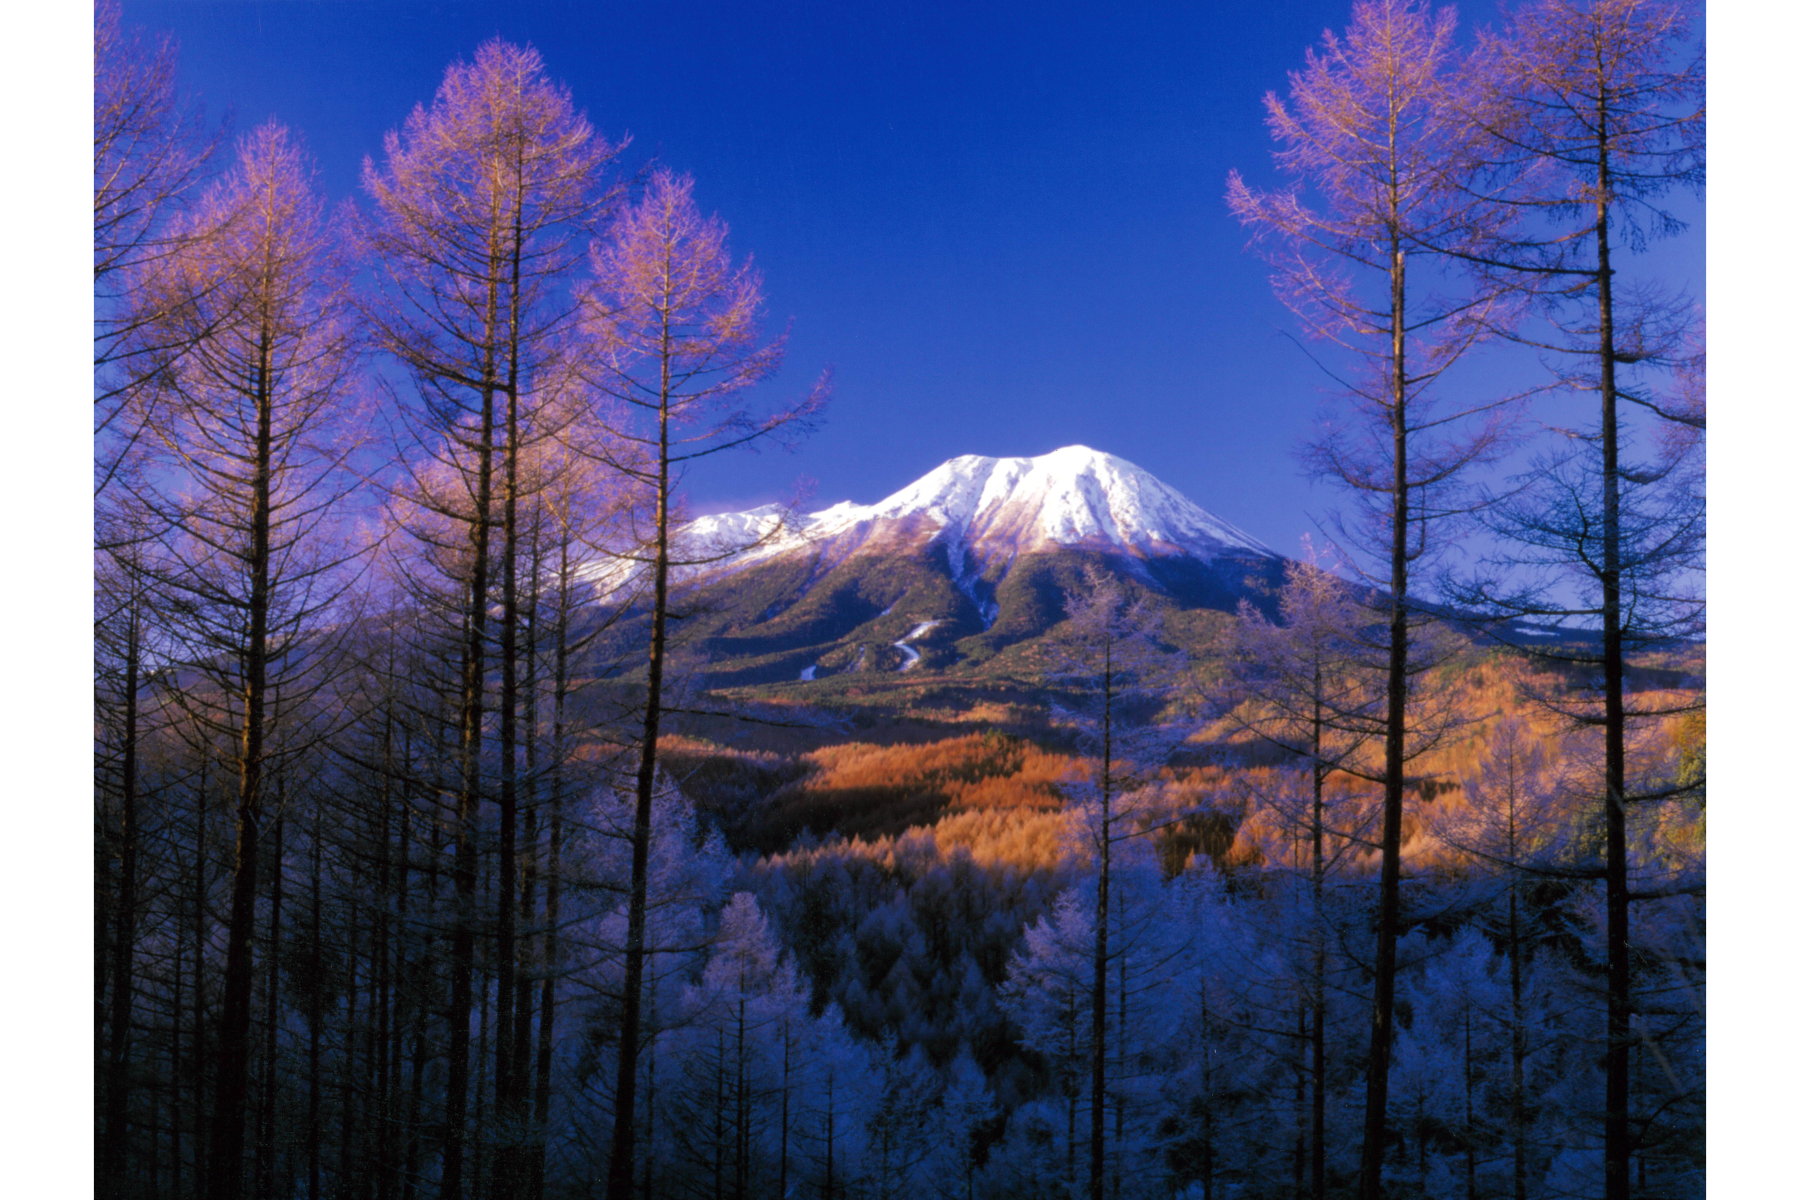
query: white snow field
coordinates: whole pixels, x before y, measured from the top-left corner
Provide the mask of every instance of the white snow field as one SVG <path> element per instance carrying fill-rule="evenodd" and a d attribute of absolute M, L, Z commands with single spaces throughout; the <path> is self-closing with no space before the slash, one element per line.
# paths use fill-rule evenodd
<path fill-rule="evenodd" d="M 957 584 L 974 598 L 974 583 L 990 566 L 1048 546 L 1084 546 L 1146 556 L 1182 556 L 1207 560 L 1228 553 L 1275 556 L 1265 544 L 1199 506 L 1140 467 L 1121 458 L 1077 444 L 1035 457 L 960 456 L 944 463 L 910 485 L 872 505 L 845 501 L 819 511 L 786 518 L 776 505 L 697 518 L 676 535 L 680 558 L 716 560 L 679 573 L 724 573 L 801 549 L 820 554 L 819 575 L 870 543 L 943 542 Z M 636 573 L 636 564 L 597 562 L 586 573 L 600 591 L 612 591 Z M 976 599 L 986 623 L 994 621 L 993 605 Z"/>

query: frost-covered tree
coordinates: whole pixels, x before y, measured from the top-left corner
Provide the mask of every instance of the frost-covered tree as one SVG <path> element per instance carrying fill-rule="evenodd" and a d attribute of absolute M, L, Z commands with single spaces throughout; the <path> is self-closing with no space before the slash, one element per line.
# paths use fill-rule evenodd
<path fill-rule="evenodd" d="M 873 1048 L 873 1104 L 866 1120 L 867 1136 L 863 1185 L 873 1200 L 892 1200 L 913 1195 L 923 1178 L 922 1165 L 931 1152 L 932 1114 L 941 1098 L 942 1082 L 920 1045 L 902 1054 L 896 1037 L 890 1034 Z"/>
<path fill-rule="evenodd" d="M 1072 1195 L 1080 1189 L 1076 1158 L 1079 1144 L 1078 1117 L 1082 1109 L 1083 1083 L 1091 1071 L 1093 1036 L 1091 1023 L 1093 922 L 1092 907 L 1071 891 L 1059 898 L 1052 916 L 1030 925 L 1001 992 L 1001 1003 L 1020 1031 L 1020 1043 L 1053 1064 L 1053 1076 L 1061 1096 L 1061 1115 L 1056 1127 L 1063 1186 Z"/>
<path fill-rule="evenodd" d="M 1186 722 L 1161 720 L 1165 706 L 1179 700 L 1185 655 L 1160 640 L 1160 622 L 1144 596 L 1128 603 L 1121 582 L 1091 566 L 1085 570 L 1082 587 L 1067 597 L 1067 619 L 1050 643 L 1046 681 L 1068 697 L 1053 704 L 1053 719 L 1071 729 L 1090 766 L 1063 783 L 1075 810 L 1077 838 L 1092 864 L 1094 885 L 1089 977 L 1087 981 L 1089 1152 L 1087 1187 L 1091 1200 L 1102 1200 L 1106 1187 L 1107 1027 L 1109 976 L 1115 967 L 1124 972 L 1124 951 L 1108 945 L 1114 919 L 1114 858 L 1130 839 L 1143 839 L 1160 817 L 1149 786 L 1191 729 Z"/>
<path fill-rule="evenodd" d="M 607 1132 L 614 1126 L 620 1014 L 623 1009 L 635 801 L 630 764 L 620 762 L 581 803 L 569 807 L 562 869 L 564 978 L 559 990 L 578 1012 L 578 1024 L 565 1044 L 559 1072 L 568 1094 L 556 1136 L 561 1167 L 597 1179 L 612 1154 Z M 658 780 L 656 816 L 647 845 L 644 937 L 645 1029 L 649 1046 L 688 1021 L 687 988 L 699 978 L 712 937 L 709 918 L 726 902 L 731 859 L 716 831 L 702 831 L 692 802 L 663 775 Z M 657 1126 L 667 1087 L 652 1095 L 634 1090 L 633 1128 Z M 680 1074 L 680 1061 L 647 1057 L 638 1071 L 663 1082 Z"/>
<path fill-rule="evenodd" d="M 1580 831 L 1569 822 L 1567 797 L 1542 741 L 1519 716 L 1510 713 L 1498 720 L 1486 735 L 1486 753 L 1476 768 L 1463 777 L 1463 803 L 1440 805 L 1432 814 L 1433 833 L 1445 844 L 1469 856 L 1476 877 L 1498 878 L 1504 891 L 1505 911 L 1486 924 L 1507 963 L 1508 1135 L 1511 1145 L 1511 1190 L 1515 1200 L 1524 1200 L 1531 1174 L 1527 1130 L 1530 1098 L 1526 1083 L 1528 1059 L 1539 1050 L 1530 1016 L 1530 961 L 1534 947 L 1547 930 L 1528 890 L 1535 882 L 1564 874 L 1570 860 L 1570 848 Z"/>
<path fill-rule="evenodd" d="M 1105 1135 L 1103 1185 L 1111 1195 L 1130 1195 L 1149 1182 L 1133 1165 L 1154 1161 L 1165 1138 L 1156 1121 L 1164 1076 L 1179 1057 L 1184 990 L 1193 983 L 1193 955 L 1204 917 L 1194 886 L 1183 877 L 1165 884 L 1150 847 L 1140 839 L 1116 847 L 1108 909 L 1107 961 L 1102 994 L 1103 1091 L 1097 1101 Z M 1076 1194 L 1088 1188 L 1091 1178 L 1078 1162 L 1084 1139 L 1093 1138 L 1095 1030 L 1093 1011 L 1098 879 L 1091 874 L 1066 891 L 1048 916 L 1028 927 L 1001 993 L 1001 1003 L 1019 1028 L 1021 1043 L 1051 1065 L 1062 1092 L 1057 1137 L 1066 1188 Z"/>
<path fill-rule="evenodd" d="M 924 1175 L 934 1195 L 947 1200 L 976 1200 L 976 1176 L 980 1166 L 977 1140 L 1000 1111 L 991 1087 L 979 1065 L 966 1050 L 953 1059 L 943 1070 L 943 1089 L 939 1104 L 929 1116 L 928 1156 L 924 1164 Z"/>
<path fill-rule="evenodd" d="M 651 1047 L 653 1057 L 669 1059 L 674 1066 L 665 1102 L 666 1147 L 659 1155 L 655 1118 L 646 1119 L 645 1172 L 666 1171 L 678 1160 L 691 1178 L 711 1178 L 714 1194 L 737 1197 L 760 1194 L 779 1173 L 787 1148 L 783 1111 L 796 1051 L 801 1051 L 807 1000 L 752 894 L 739 891 L 721 911 L 707 963 L 698 983 L 685 990 L 681 1023 Z"/>
<path fill-rule="evenodd" d="M 877 1074 L 868 1048 L 850 1035 L 836 1006 L 828 1006 L 812 1027 L 794 1108 L 794 1163 L 790 1170 L 790 1189 L 803 1184 L 822 1200 L 841 1200 L 854 1195 L 865 1175 L 869 1149 L 868 1122 L 879 1099 Z"/>
<path fill-rule="evenodd" d="M 1243 777 L 1259 808 L 1277 816 L 1282 841 L 1302 843 L 1295 850 L 1270 856 L 1305 874 L 1307 914 L 1284 912 L 1282 923 L 1311 945 L 1311 970 L 1302 987 L 1305 1008 L 1296 1035 L 1307 1043 L 1310 1096 L 1303 1131 L 1310 1195 L 1321 1200 L 1325 1192 L 1327 1023 L 1332 1019 L 1327 973 L 1332 931 L 1327 909 L 1327 880 L 1366 840 L 1371 813 L 1353 788 L 1369 771 L 1369 751 L 1380 742 L 1385 714 L 1383 647 L 1369 614 L 1352 588 L 1314 555 L 1291 564 L 1278 598 L 1278 622 L 1243 604 L 1228 643 L 1225 677 L 1217 694 L 1232 725 L 1298 759 L 1302 781 L 1283 771 L 1272 788 L 1258 788 L 1252 776 Z M 1350 782 L 1350 794 L 1329 785 Z"/>
<path fill-rule="evenodd" d="M 1422 969 L 1407 980 L 1404 993 L 1413 1018 L 1398 1040 L 1395 1092 L 1398 1126 L 1408 1126 L 1421 1195 L 1477 1197 L 1487 1192 L 1488 1169 L 1503 1141 L 1498 1117 L 1507 1072 L 1508 991 L 1503 968 L 1485 934 L 1466 928 L 1448 946 L 1414 951 L 1425 958 Z M 1431 1146 L 1443 1149 L 1434 1158 Z"/>

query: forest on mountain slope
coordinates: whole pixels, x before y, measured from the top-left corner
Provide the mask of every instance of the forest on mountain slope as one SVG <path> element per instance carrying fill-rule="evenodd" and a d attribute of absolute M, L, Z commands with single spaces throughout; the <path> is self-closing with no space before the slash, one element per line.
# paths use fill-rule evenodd
<path fill-rule="evenodd" d="M 1473 39 L 1418 0 L 1360 0 L 1267 107 L 1285 187 L 1263 192 L 1233 175 L 1227 199 L 1305 330 L 1344 355 L 1345 419 L 1325 427 L 1306 461 L 1346 495 L 1336 551 L 1291 564 L 1259 605 L 1198 614 L 1092 565 L 1062 570 L 1020 639 L 964 672 L 874 670 L 817 688 L 707 675 L 705 606 L 676 540 L 685 462 L 807 432 L 827 403 L 829 379 L 765 402 L 786 343 L 761 331 L 762 287 L 680 175 L 627 165 L 530 48 L 487 42 L 366 161 L 361 204 L 328 209 L 295 136 L 273 121 L 229 143 L 182 100 L 172 45 L 96 12 L 95 1123 L 97 1194 L 114 1198 L 963 1197 L 1699 1197 L 1705 1181 L 1704 337 L 1692 305 L 1630 275 L 1629 247 L 1678 229 L 1658 198 L 1704 181 L 1703 75 L 1686 5 L 1655 0 L 1537 0 Z M 1520 353 L 1549 378 L 1505 397 L 1443 389 L 1475 347 Z M 626 590 L 596 592 L 595 563 L 623 565 Z M 1532 414 L 1544 391 L 1572 401 L 1554 423 Z"/>

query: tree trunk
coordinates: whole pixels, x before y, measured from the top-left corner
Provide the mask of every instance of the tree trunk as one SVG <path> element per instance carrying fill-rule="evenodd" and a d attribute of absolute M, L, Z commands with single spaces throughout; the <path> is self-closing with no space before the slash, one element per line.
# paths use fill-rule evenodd
<path fill-rule="evenodd" d="M 477 1066 L 472 1158 L 468 1190 L 472 1196 L 481 1197 L 490 1194 L 487 1185 L 490 1181 L 487 1151 L 491 1143 L 491 1134 L 488 1126 L 490 1109 L 487 1096 L 488 1050 L 490 1032 L 489 981 L 484 970 L 478 983 L 478 1034 L 475 1059 Z"/>
<path fill-rule="evenodd" d="M 624 988 L 613 1133 L 607 1191 L 608 1200 L 630 1200 L 634 1172 L 636 1077 L 640 1046 L 641 999 L 647 902 L 648 856 L 666 641 L 669 541 L 670 354 L 665 351 L 662 364 L 662 402 L 659 414 L 658 467 L 655 520 L 657 544 L 654 574 L 652 632 L 633 831 Z"/>
<path fill-rule="evenodd" d="M 321 1200 L 321 1112 L 322 1090 L 321 1070 L 322 1002 L 322 895 L 322 806 L 315 806 L 311 834 L 310 889 L 310 922 L 311 946 L 307 1008 L 308 1030 L 308 1101 L 306 1147 L 308 1179 L 308 1200 Z"/>
<path fill-rule="evenodd" d="M 106 1060 L 105 1115 L 100 1183 L 103 1195 L 122 1195 L 127 1188 L 124 1177 L 129 1039 L 133 992 L 133 946 L 136 931 L 137 821 L 137 768 L 139 657 L 139 611 L 135 579 L 131 580 L 133 595 L 128 602 L 124 694 L 124 731 L 121 749 L 121 799 L 119 865 L 111 949 L 109 1035 Z"/>
<path fill-rule="evenodd" d="M 473 1011 L 473 977 L 476 874 L 477 869 L 474 833 L 481 798 L 480 759 L 484 705 L 485 645 L 487 618 L 489 518 L 491 503 L 494 438 L 494 386 L 491 348 L 484 370 L 475 503 L 469 522 L 471 564 L 462 667 L 460 766 L 453 873 L 456 896 L 452 930 L 445 1130 L 439 1200 L 462 1200 L 464 1193 L 463 1171 L 469 1086 L 470 1021 Z"/>
<path fill-rule="evenodd" d="M 407 1167 L 404 1148 L 399 1144 L 403 1130 L 409 1145 L 412 1139 L 411 1116 L 403 1117 L 400 1112 L 406 1033 L 413 1009 L 415 991 L 408 954 L 411 945 L 409 938 L 410 881 L 412 844 L 411 823 L 413 797 L 411 786 L 413 763 L 410 734 L 403 736 L 400 762 L 404 775 L 397 836 L 396 861 L 399 866 L 395 912 L 395 944 L 393 950 L 394 996 L 389 1067 L 390 1093 L 389 1118 L 393 1132 L 388 1141 L 389 1160 L 385 1168 L 389 1186 L 382 1200 L 390 1200 L 404 1190 Z"/>
<path fill-rule="evenodd" d="M 1374 972 L 1374 1001 L 1366 1082 L 1365 1122 L 1359 1180 L 1360 1200 L 1380 1200 L 1385 1141 L 1399 918 L 1399 875 L 1403 804 L 1408 643 L 1408 610 L 1407 591 L 1409 515 L 1405 354 L 1405 259 L 1397 231 L 1390 234 L 1392 350 L 1392 395 L 1391 422 L 1393 465 L 1387 704 L 1385 739 L 1382 849 Z"/>
<path fill-rule="evenodd" d="M 784 1016 L 782 1028 L 783 1043 L 779 1165 L 777 1196 L 785 1200 L 788 1194 L 788 1167 L 789 1111 L 791 1080 L 791 1059 L 792 1045 L 788 1021 Z"/>
<path fill-rule="evenodd" d="M 401 1200 L 413 1200 L 416 1183 L 420 1179 L 424 1126 L 423 1113 L 425 1076 L 428 1063 L 428 1024 L 431 1006 L 423 1000 L 436 989 L 436 969 L 431 956 L 430 941 L 420 943 L 418 955 L 409 969 L 410 989 L 413 996 L 411 1060 L 406 1124 L 408 1133 L 402 1174 Z M 438 835 L 442 824 L 434 822 L 428 825 L 429 843 L 426 849 L 425 916 L 419 927 L 429 930 L 434 927 L 438 911 L 440 841 Z"/>
<path fill-rule="evenodd" d="M 1095 943 L 1091 994 L 1092 1054 L 1090 1097 L 1090 1154 L 1088 1189 L 1090 1200 L 1105 1200 L 1105 1086 L 1107 929 L 1109 924 L 1111 767 L 1113 674 L 1109 639 L 1102 681 L 1102 756 L 1100 780 L 1101 813 L 1095 919 Z"/>
<path fill-rule="evenodd" d="M 181 1041 L 184 992 L 184 948 L 183 907 L 178 889 L 173 900 L 175 929 L 173 944 L 169 1062 L 171 1148 L 171 1195 L 178 1198 L 183 1194 L 184 1159 L 182 1137 L 186 1108 L 183 1102 Z"/>
<path fill-rule="evenodd" d="M 524 830 L 518 922 L 523 930 L 518 947 L 518 975 L 514 999 L 512 1063 L 515 1071 L 512 1108 L 508 1123 L 514 1148 L 510 1167 L 513 1193 L 530 1192 L 534 1125 L 530 1108 L 533 1059 L 531 1042 L 533 993 L 530 984 L 543 934 L 529 932 L 536 928 L 537 860 L 540 835 L 538 803 L 539 793 L 538 631 L 539 579 L 542 567 L 538 538 L 542 517 L 534 513 L 529 562 L 531 584 L 527 599 L 523 650 L 525 674 L 522 684 L 524 759 Z"/>
<path fill-rule="evenodd" d="M 509 323 L 503 480 L 501 568 L 502 614 L 501 647 L 499 846 L 495 956 L 496 960 L 494 1121 L 497 1134 L 493 1184 L 497 1195 L 511 1195 L 518 1186 L 516 1134 L 522 1092 L 514 1079 L 521 1064 L 515 1058 L 517 887 L 517 803 L 519 614 L 517 588 L 519 428 L 519 258 L 522 240 L 516 208 L 510 251 Z"/>
<path fill-rule="evenodd" d="M 248 630 L 241 652 L 243 720 L 240 744 L 235 859 L 227 948 L 210 1178 L 214 1200 L 239 1200 L 242 1194 L 244 1123 L 247 1094 L 254 924 L 259 830 L 263 784 L 268 623 L 270 606 L 271 526 L 272 384 L 270 361 L 271 335 L 265 326 L 260 338 L 256 386 L 257 429 L 254 456 L 249 545 L 242 569 L 251 583 L 246 615 Z"/>
<path fill-rule="evenodd" d="M 196 792 L 194 890 L 195 904 L 194 915 L 195 961 L 192 1059 L 194 1069 L 196 1200 L 208 1200 L 209 1160 L 207 1156 L 209 1145 L 205 1104 L 207 1055 L 204 983 L 207 922 L 206 884 L 206 825 L 208 786 L 208 760 L 203 755 Z"/>
<path fill-rule="evenodd" d="M 1305 1052 L 1310 1043 L 1307 1022 L 1307 1007 L 1301 1004 L 1296 1011 L 1296 1053 L 1293 1064 L 1295 1131 L 1292 1153 L 1292 1191 L 1297 1200 L 1304 1200 L 1306 1195 L 1307 1125 L 1310 1114 L 1307 1104 Z"/>
<path fill-rule="evenodd" d="M 1615 336 L 1607 202 L 1610 185 L 1606 96 L 1599 97 L 1597 242 L 1603 500 L 1601 585 L 1603 638 L 1607 952 L 1607 1047 L 1605 1055 L 1606 1094 L 1604 1128 L 1605 1200 L 1628 1200 L 1630 1193 L 1629 1162 L 1632 1149 L 1629 1096 L 1629 1064 L 1632 1045 L 1629 952 L 1629 908 L 1625 792 L 1623 615 L 1621 601 L 1620 495 Z"/>
<path fill-rule="evenodd" d="M 358 1174 L 365 1165 L 354 1160 L 353 1150 L 360 1114 L 356 1103 L 355 1054 L 357 1028 L 358 994 L 357 966 L 359 958 L 358 927 L 354 903 L 346 905 L 348 931 L 346 997 L 342 1058 L 339 1075 L 340 1109 L 338 1172 L 334 1197 L 352 1196 Z M 352 885 L 357 881 L 352 873 Z"/>
<path fill-rule="evenodd" d="M 1312 777 L 1312 891 L 1315 943 L 1312 967 L 1311 1023 L 1311 1200 L 1325 1200 L 1326 1135 L 1325 1114 L 1325 1023 L 1326 1019 L 1324 917 L 1324 848 L 1323 795 L 1326 772 L 1322 759 L 1323 713 L 1319 698 L 1323 689 L 1322 672 L 1316 669 L 1315 676 L 1312 737 L 1314 754 Z"/>
<path fill-rule="evenodd" d="M 560 855 L 562 844 L 562 779 L 567 756 L 564 744 L 569 674 L 568 600 L 573 572 L 568 538 L 559 539 L 559 564 L 552 708 L 551 751 L 556 761 L 551 778 L 548 858 L 546 867 L 545 924 L 542 979 L 539 991 L 538 1054 L 533 1119 L 536 1130 L 532 1152 L 530 1196 L 534 1200 L 542 1200 L 545 1184 L 557 974 L 560 968 Z"/>
<path fill-rule="evenodd" d="M 265 987 L 265 1040 L 262 1091 L 259 1108 L 259 1123 L 256 1153 L 256 1193 L 260 1200 L 268 1200 L 273 1194 L 276 1123 L 275 1100 L 279 1077 L 277 1061 L 278 1044 L 280 960 L 279 956 L 283 874 L 282 862 L 285 821 L 278 798 L 273 835 L 273 873 L 271 892 L 268 963 Z"/>
<path fill-rule="evenodd" d="M 380 900 L 373 912 L 374 951 L 372 998 L 375 1026 L 369 1041 L 369 1073 L 374 1083 L 373 1131 L 365 1130 L 365 1142 L 373 1140 L 372 1171 L 364 1171 L 365 1187 L 372 1183 L 379 1200 L 391 1200 L 391 1170 L 392 1102 L 389 1066 L 393 995 L 390 938 L 392 785 L 395 769 L 393 758 L 393 717 L 391 700 L 383 722 L 382 772 L 376 830 L 376 893 Z"/>

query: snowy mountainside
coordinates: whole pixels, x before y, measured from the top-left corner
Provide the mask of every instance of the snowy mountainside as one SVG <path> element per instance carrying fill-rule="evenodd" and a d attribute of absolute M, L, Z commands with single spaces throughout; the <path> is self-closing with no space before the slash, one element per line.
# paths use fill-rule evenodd
<path fill-rule="evenodd" d="M 727 571 L 801 550 L 822 551 L 828 560 L 839 561 L 863 547 L 942 542 L 958 575 L 976 577 L 995 562 L 1055 547 L 1080 547 L 1145 556 L 1184 556 L 1206 561 L 1227 553 L 1276 557 L 1265 544 L 1205 510 L 1134 463 L 1082 446 L 1069 446 L 1038 457 L 961 456 L 944 463 L 915 482 L 874 504 L 843 503 L 793 519 L 778 531 L 781 515 L 775 506 L 699 518 L 685 526 L 681 541 L 699 557 L 727 551 L 733 544 L 751 547 L 720 564 Z"/>
<path fill-rule="evenodd" d="M 675 538 L 676 578 L 691 595 L 683 604 L 697 623 L 686 626 L 707 659 L 706 675 L 717 685 L 772 684 L 830 691 L 886 674 L 911 681 L 1035 676 L 1034 645 L 1062 620 L 1069 594 L 1083 587 L 1084 571 L 1094 567 L 1149 595 L 1195 629 L 1234 613 L 1244 599 L 1266 610 L 1287 561 L 1247 533 L 1205 510 L 1134 463 L 1084 447 L 1070 446 L 1038 457 L 961 456 L 874 504 L 847 502 L 798 516 L 774 506 L 702 517 L 684 524 Z M 616 633 L 627 641 L 642 614 L 640 564 L 614 561 L 589 569 L 597 600 L 627 609 Z"/>

